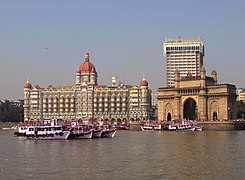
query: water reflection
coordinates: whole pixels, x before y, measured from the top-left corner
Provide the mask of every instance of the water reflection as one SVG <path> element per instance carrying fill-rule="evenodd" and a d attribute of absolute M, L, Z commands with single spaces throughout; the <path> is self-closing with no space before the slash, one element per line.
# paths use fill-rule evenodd
<path fill-rule="evenodd" d="M 0 131 L 1 138 L 0 141 L 1 162 L 0 167 L 0 179 L 222 179 L 242 179 L 245 174 L 245 131 L 216 131 L 190 132 L 143 132 L 119 131 L 116 137 L 111 139 L 73 140 L 52 141 L 48 140 L 38 141 L 14 137 L 11 132 L 6 132 Z"/>

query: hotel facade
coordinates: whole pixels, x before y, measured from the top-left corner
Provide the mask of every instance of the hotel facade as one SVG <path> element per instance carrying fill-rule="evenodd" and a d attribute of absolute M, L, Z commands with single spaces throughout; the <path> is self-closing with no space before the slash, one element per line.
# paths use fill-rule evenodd
<path fill-rule="evenodd" d="M 148 86 L 148 82 L 143 78 L 139 85 L 126 85 L 118 81 L 118 79 L 114 77 L 111 86 L 102 86 L 98 85 L 98 75 L 95 67 L 89 60 L 90 57 L 88 52 L 86 52 L 84 62 L 81 63 L 76 73 L 76 85 L 74 86 L 54 87 L 50 86 L 46 88 L 41 87 L 37 85 L 33 87 L 30 82 L 27 81 L 24 85 L 24 121 L 29 121 L 38 119 L 62 117 L 71 119 L 74 118 L 83 118 L 85 117 L 98 119 L 103 118 L 109 120 L 145 120 L 150 118 L 151 114 L 151 91 Z"/>

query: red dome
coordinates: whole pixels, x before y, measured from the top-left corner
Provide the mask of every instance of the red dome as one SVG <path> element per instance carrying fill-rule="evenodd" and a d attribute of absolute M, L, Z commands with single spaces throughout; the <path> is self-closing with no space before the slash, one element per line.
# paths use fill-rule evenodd
<path fill-rule="evenodd" d="M 94 65 L 90 62 L 88 61 L 85 61 L 80 65 L 79 69 L 81 73 L 86 72 L 92 72 L 92 69 L 95 74 L 96 72 Z"/>
<path fill-rule="evenodd" d="M 85 60 L 79 67 L 79 71 L 82 73 L 87 72 L 96 73 L 97 74 L 95 67 L 89 60 L 89 54 L 87 51 L 85 55 Z"/>
<path fill-rule="evenodd" d="M 148 82 L 144 79 L 140 82 L 140 86 L 148 86 Z"/>
<path fill-rule="evenodd" d="M 31 89 L 32 87 L 32 86 L 28 81 L 24 84 L 24 88 Z"/>

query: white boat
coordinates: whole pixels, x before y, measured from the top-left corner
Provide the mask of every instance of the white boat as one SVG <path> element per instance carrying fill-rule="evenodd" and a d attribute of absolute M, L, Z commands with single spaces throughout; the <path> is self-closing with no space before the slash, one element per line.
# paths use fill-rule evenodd
<path fill-rule="evenodd" d="M 155 124 L 153 125 L 154 131 L 161 131 L 162 129 L 162 125 L 160 124 Z"/>
<path fill-rule="evenodd" d="M 173 125 L 168 125 L 167 130 L 172 131 L 176 131 L 177 127 Z"/>
<path fill-rule="evenodd" d="M 116 129 L 117 130 L 130 130 L 130 124 L 128 123 L 122 122 L 124 123 L 116 123 L 112 124 L 112 127 Z"/>
<path fill-rule="evenodd" d="M 103 129 L 102 131 L 101 138 L 113 138 L 114 137 L 116 133 L 116 129 Z"/>
<path fill-rule="evenodd" d="M 19 128 L 17 126 L 13 126 L 11 127 L 3 127 L 2 130 L 7 131 L 15 130 Z"/>
<path fill-rule="evenodd" d="M 153 126 L 148 125 L 147 125 L 140 126 L 141 130 L 144 131 L 154 131 L 154 130 Z"/>
<path fill-rule="evenodd" d="M 194 131 L 202 131 L 203 129 L 203 127 L 202 126 L 194 125 L 193 124 Z"/>
<path fill-rule="evenodd" d="M 87 129 L 87 127 L 81 126 L 75 126 L 77 127 L 72 127 L 70 130 L 70 134 L 68 138 L 71 139 L 91 139 L 93 135 L 93 130 L 91 129 Z"/>
<path fill-rule="evenodd" d="M 100 129 L 93 129 L 93 133 L 92 138 L 100 138 L 101 137 L 103 128 L 98 128 Z"/>
<path fill-rule="evenodd" d="M 191 125 L 183 125 L 180 124 L 176 125 L 169 125 L 168 128 L 169 131 L 193 131 L 196 129 Z"/>
<path fill-rule="evenodd" d="M 22 125 L 18 127 L 18 131 L 14 132 L 14 135 L 17 136 L 25 136 L 26 134 L 26 132 L 28 128 L 28 126 L 22 126 Z"/>
<path fill-rule="evenodd" d="M 172 125 L 168 125 L 168 128 L 166 128 L 170 131 L 202 131 L 202 127 L 200 126 L 195 125 L 191 124 L 188 125 L 184 124 L 186 125 L 180 124 L 176 124 Z"/>
<path fill-rule="evenodd" d="M 161 124 L 146 124 L 142 126 L 140 126 L 142 131 L 161 131 L 162 129 L 162 128 Z"/>
<path fill-rule="evenodd" d="M 100 137 L 103 138 L 113 138 L 115 136 L 116 132 L 116 128 L 112 128 L 111 124 L 105 124 L 101 123 L 96 125 L 92 128 L 97 129 L 102 129 L 102 132 Z"/>
<path fill-rule="evenodd" d="M 26 132 L 25 137 L 26 135 L 27 139 L 46 140 L 63 140 L 67 139 L 70 133 L 71 132 L 67 130 L 66 131 L 64 127 L 60 126 L 28 126 Z"/>
<path fill-rule="evenodd" d="M 46 126 L 47 127 L 62 126 L 63 120 L 60 118 L 56 119 L 51 119 L 35 120 L 31 121 L 27 123 L 21 123 L 17 126 L 18 131 L 14 132 L 14 135 L 17 136 L 26 136 L 26 132 L 30 126 L 38 127 L 42 127 Z"/>

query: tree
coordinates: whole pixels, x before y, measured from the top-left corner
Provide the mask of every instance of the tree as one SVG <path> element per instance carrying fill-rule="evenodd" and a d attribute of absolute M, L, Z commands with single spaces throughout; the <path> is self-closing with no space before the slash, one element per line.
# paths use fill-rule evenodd
<path fill-rule="evenodd" d="M 245 118 L 245 103 L 242 101 L 238 101 L 237 104 L 238 109 L 237 118 Z"/>
<path fill-rule="evenodd" d="M 23 108 L 19 107 L 13 107 L 8 111 L 2 112 L 0 118 L 1 121 L 6 122 L 18 122 L 23 121 L 23 112 L 24 114 Z"/>

